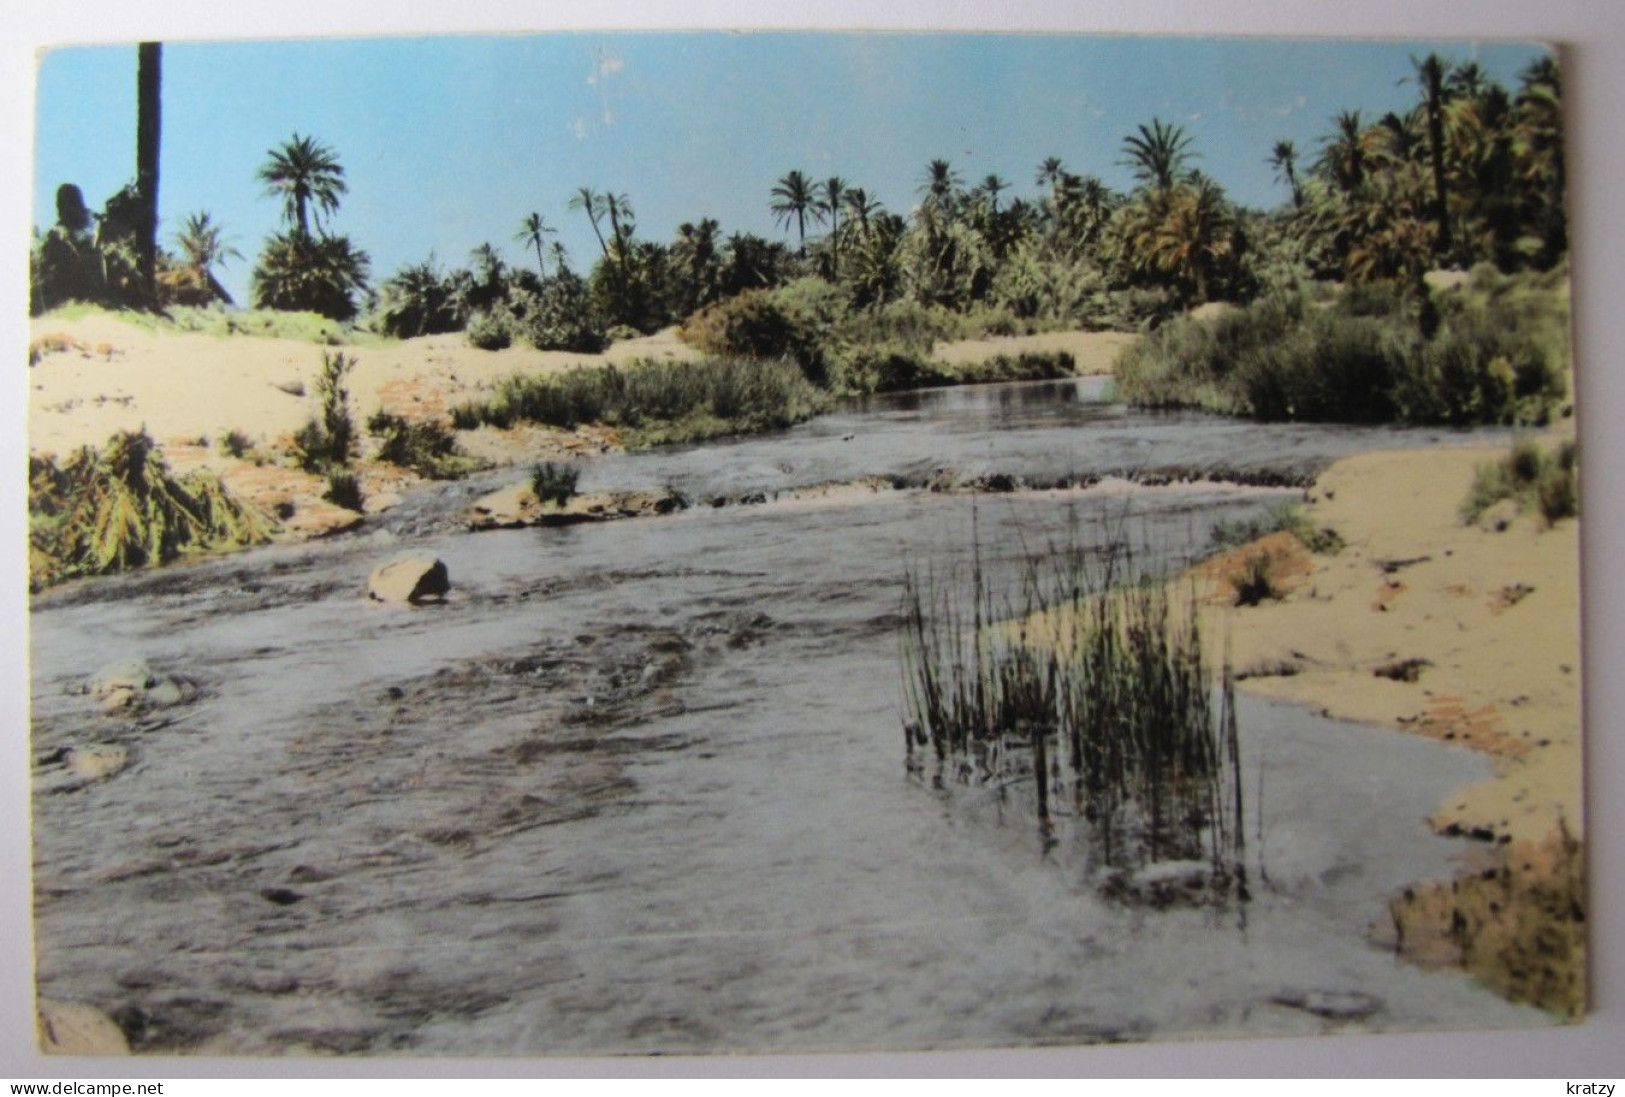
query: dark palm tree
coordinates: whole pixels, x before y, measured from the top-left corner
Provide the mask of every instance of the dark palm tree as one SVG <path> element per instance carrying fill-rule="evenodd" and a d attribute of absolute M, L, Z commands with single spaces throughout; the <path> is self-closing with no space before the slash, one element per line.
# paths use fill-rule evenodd
<path fill-rule="evenodd" d="M 195 286 L 216 296 L 228 304 L 233 303 L 230 295 L 219 283 L 214 274 L 214 268 L 222 264 L 229 258 L 243 258 L 240 252 L 225 242 L 222 227 L 212 221 L 210 213 L 201 212 L 188 215 L 181 230 L 174 235 L 173 240 L 182 257 L 184 267 Z"/>
<path fill-rule="evenodd" d="M 1289 186 L 1295 208 L 1301 208 L 1303 203 L 1301 188 L 1296 175 L 1296 152 L 1294 144 L 1289 140 L 1282 140 L 1275 143 L 1268 163 L 1277 170 L 1277 178 L 1286 182 Z"/>
<path fill-rule="evenodd" d="M 609 250 L 600 228 L 600 218 L 602 214 L 602 199 L 589 187 L 583 186 L 578 189 L 568 202 L 568 209 L 585 212 L 589 219 L 604 256 L 607 260 L 609 254 Z"/>
<path fill-rule="evenodd" d="M 919 191 L 929 199 L 941 204 L 950 201 L 961 185 L 961 178 L 946 159 L 934 159 L 930 163 Z"/>
<path fill-rule="evenodd" d="M 870 197 L 864 188 L 856 187 L 845 192 L 845 206 L 848 214 L 859 225 L 860 235 L 866 236 L 869 231 L 871 218 L 877 215 L 883 208 L 879 201 Z"/>
<path fill-rule="evenodd" d="M 846 182 L 837 176 L 833 176 L 824 182 L 819 190 L 819 210 L 831 219 L 831 230 L 830 237 L 832 260 L 832 274 L 838 278 L 839 264 L 839 249 L 840 213 L 847 191 Z"/>
<path fill-rule="evenodd" d="M 1188 151 L 1192 138 L 1184 134 L 1181 127 L 1169 126 L 1154 118 L 1149 127 L 1143 124 L 1138 127 L 1138 133 L 1125 138 L 1123 148 L 1127 158 L 1119 163 L 1133 169 L 1135 177 L 1159 190 L 1168 190 L 1181 175 L 1186 161 L 1196 155 Z"/>
<path fill-rule="evenodd" d="M 1433 188 L 1430 212 L 1436 226 L 1436 247 L 1439 254 L 1448 254 L 1452 249 L 1452 244 L 1447 206 L 1444 154 L 1444 83 L 1447 67 L 1437 54 L 1429 54 L 1425 59 L 1413 62 L 1421 89 L 1427 120 Z M 1473 68 L 1481 83 L 1481 76 L 1475 64 Z"/>
<path fill-rule="evenodd" d="M 545 220 L 538 212 L 530 212 L 522 221 L 520 230 L 514 237 L 515 241 L 534 248 L 537 254 L 539 274 L 545 281 L 544 241 L 547 237 L 556 236 L 556 230 L 546 224 Z"/>
<path fill-rule="evenodd" d="M 800 170 L 791 170 L 771 190 L 770 209 L 779 224 L 786 227 L 793 219 L 797 227 L 800 253 L 805 255 L 805 224 L 810 216 L 815 222 L 822 221 L 822 213 L 819 203 L 818 187 L 809 181 Z"/>
<path fill-rule="evenodd" d="M 989 197 L 991 213 L 998 214 L 998 194 L 1004 190 L 1009 189 L 1010 184 L 996 174 L 988 174 L 981 183 L 979 189 Z"/>
<path fill-rule="evenodd" d="M 1051 156 L 1045 159 L 1040 165 L 1035 178 L 1036 185 L 1049 187 L 1052 206 L 1059 204 L 1059 190 L 1063 180 L 1067 177 L 1067 173 L 1060 158 Z"/>
<path fill-rule="evenodd" d="M 139 198 L 141 224 L 137 240 L 139 275 L 144 291 L 151 302 L 157 302 L 157 246 L 160 138 L 161 128 L 161 42 L 143 42 L 138 46 L 137 165 L 136 187 Z"/>
<path fill-rule="evenodd" d="M 1334 119 L 1336 134 L 1328 139 L 1317 166 L 1346 194 L 1352 195 L 1361 190 L 1366 180 L 1366 155 L 1369 143 L 1359 110 L 1340 112 Z"/>
<path fill-rule="evenodd" d="M 302 137 L 296 132 L 290 141 L 269 152 L 269 159 L 258 171 L 257 179 L 266 184 L 266 195 L 282 198 L 284 219 L 292 224 L 300 238 L 310 238 L 308 207 L 314 205 L 319 229 L 321 214 L 337 212 L 340 196 L 347 192 L 343 169 L 333 150 L 309 137 Z"/>

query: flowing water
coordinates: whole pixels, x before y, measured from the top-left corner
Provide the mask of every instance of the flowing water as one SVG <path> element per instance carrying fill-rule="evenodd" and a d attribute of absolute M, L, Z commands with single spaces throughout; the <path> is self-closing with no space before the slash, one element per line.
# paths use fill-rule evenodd
<path fill-rule="evenodd" d="M 1099 899 L 1084 855 L 1067 843 L 1047 851 L 1030 818 L 987 789 L 930 790 L 905 775 L 897 623 L 904 565 L 946 568 L 967 560 L 974 526 L 987 567 L 1007 575 L 1026 549 L 1129 531 L 1153 559 L 1177 564 L 1205 544 L 1212 524 L 1282 500 L 1281 489 L 1110 484 L 994 495 L 858 489 L 591 526 L 467 534 L 456 527 L 467 498 L 515 474 L 428 491 L 359 535 L 64 588 L 37 600 L 33 615 L 34 755 L 105 741 L 130 748 L 134 765 L 100 784 L 35 794 L 35 883 L 40 994 L 104 1007 L 142 1049 L 256 1054 L 323 1051 L 431 1054 L 779 1051 L 1064 1043 L 1191 1036 L 1544 1024 L 1541 1014 L 1505 1003 L 1462 976 L 1403 965 L 1367 938 L 1393 890 L 1455 867 L 1464 846 L 1432 836 L 1423 820 L 1450 788 L 1488 776 L 1487 762 L 1465 751 L 1246 699 L 1241 711 L 1251 850 L 1268 874 L 1244 909 L 1140 909 Z M 945 471 L 1043 484 L 1209 467 L 1253 480 L 1301 480 L 1334 456 L 1369 448 L 1436 445 L 1445 433 L 1260 426 L 1195 415 L 1143 415 L 1106 402 L 1098 381 L 927 392 L 854 405 L 781 436 L 590 462 L 582 488 L 672 486 L 696 499 L 755 497 L 870 476 L 915 485 Z M 106 662 L 135 655 L 196 685 L 197 697 L 156 715 L 104 715 L 78 688 Z M 405 549 L 438 554 L 453 577 L 448 603 L 405 610 L 365 602 L 368 571 Z"/>

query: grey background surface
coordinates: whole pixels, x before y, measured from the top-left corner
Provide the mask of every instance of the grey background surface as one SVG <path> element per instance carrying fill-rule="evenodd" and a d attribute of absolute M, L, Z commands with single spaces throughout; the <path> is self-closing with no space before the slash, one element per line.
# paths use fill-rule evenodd
<path fill-rule="evenodd" d="M 1022 4 L 905 0 L 877 12 L 860 0 L 725 0 L 516 3 L 497 0 L 400 0 L 389 8 L 346 0 L 288 0 L 252 9 L 198 0 L 132 5 L 95 0 L 74 4 L 24 1 L 0 34 L 0 137 L 9 170 L 0 174 L 0 281 L 8 306 L 0 310 L 13 370 L 0 388 L 0 467 L 7 535 L 0 547 L 0 644 L 0 1078 L 187 1077 L 922 1075 L 1102 1076 L 1265 1075 L 1617 1077 L 1625 1073 L 1625 742 L 1625 676 L 1619 672 L 1625 645 L 1625 506 L 1614 478 L 1625 471 L 1625 257 L 1625 205 L 1615 190 L 1625 168 L 1625 6 L 1602 0 L 1412 0 L 1320 0 L 1288 4 L 1261 0 L 1051 0 Z M 1594 1012 L 1582 1027 L 1521 1033 L 1361 1037 L 942 1054 L 695 1059 L 262 1061 L 145 1059 L 135 1061 L 43 1060 L 34 1048 L 29 901 L 23 462 L 26 446 L 25 308 L 34 50 L 68 43 L 357 34 L 693 28 L 864 28 L 1544 40 L 1562 45 L 1569 130 L 1578 392 L 1584 483 L 1585 662 Z"/>

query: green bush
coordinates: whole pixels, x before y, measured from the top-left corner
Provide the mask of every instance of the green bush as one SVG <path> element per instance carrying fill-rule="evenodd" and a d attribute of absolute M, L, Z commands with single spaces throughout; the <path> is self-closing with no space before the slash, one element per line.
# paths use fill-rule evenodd
<path fill-rule="evenodd" d="M 1566 316 L 1566 297 L 1554 290 L 1517 296 L 1502 281 L 1480 295 L 1449 295 L 1435 308 L 1423 309 L 1414 298 L 1390 285 L 1355 286 L 1322 306 L 1302 294 L 1276 295 L 1208 321 L 1185 318 L 1166 325 L 1122 355 L 1117 366 L 1118 391 L 1127 402 L 1148 406 L 1191 406 L 1271 420 L 1437 423 L 1456 425 L 1544 422 L 1565 392 L 1566 344 L 1555 315 Z"/>
<path fill-rule="evenodd" d="M 364 500 L 359 480 L 352 472 L 345 470 L 335 470 L 328 473 L 328 487 L 323 496 L 325 500 L 339 507 L 358 512 L 362 511 Z"/>
<path fill-rule="evenodd" d="M 380 410 L 367 420 L 367 429 L 370 434 L 380 439 L 378 459 L 409 469 L 428 479 L 441 480 L 458 479 L 480 468 L 479 462 L 459 452 L 455 438 L 449 430 L 434 421 L 411 422 L 402 417 Z"/>
<path fill-rule="evenodd" d="M 357 311 L 354 295 L 366 289 L 369 257 L 342 236 L 306 236 L 295 231 L 270 237 L 252 274 L 252 296 L 256 308 L 315 312 L 336 321 L 352 320 Z"/>
<path fill-rule="evenodd" d="M 566 271 L 546 281 L 537 292 L 515 290 L 511 296 L 518 319 L 518 330 L 535 349 L 567 351 L 581 353 L 599 353 L 606 345 L 605 333 L 594 323 L 593 312 L 586 286 L 578 276 Z"/>
<path fill-rule="evenodd" d="M 455 426 L 468 430 L 483 423 L 505 428 L 523 420 L 569 430 L 585 424 L 600 424 L 629 430 L 632 445 L 695 439 L 784 428 L 810 417 L 826 406 L 828 397 L 806 380 L 797 366 L 782 360 L 723 359 L 688 363 L 642 360 L 621 368 L 613 365 L 546 376 L 515 375 L 500 382 L 491 400 L 460 406 L 452 411 Z"/>
<path fill-rule="evenodd" d="M 466 331 L 469 342 L 478 349 L 493 351 L 506 349 L 513 343 L 515 319 L 506 309 L 497 308 L 475 314 L 469 320 Z"/>
<path fill-rule="evenodd" d="M 1535 508 L 1549 527 L 1562 519 L 1578 516 L 1579 506 L 1576 450 L 1573 442 L 1566 442 L 1550 452 L 1542 452 L 1534 442 L 1517 442 L 1504 458 L 1478 465 L 1473 483 L 1460 508 L 1461 519 L 1466 523 L 1476 522 L 1490 508 L 1503 500 L 1512 500 L 1520 512 Z"/>
<path fill-rule="evenodd" d="M 538 500 L 545 503 L 550 501 L 559 506 L 565 505 L 576 494 L 579 477 L 579 469 L 572 465 L 546 462 L 534 466 L 532 470 L 531 487 Z"/>
<path fill-rule="evenodd" d="M 346 379 L 357 360 L 342 353 L 331 354 L 323 352 L 321 373 L 316 381 L 316 391 L 321 401 L 321 416 L 312 418 L 296 432 L 294 439 L 294 453 L 299 466 L 308 472 L 325 473 L 331 469 L 348 467 L 354 451 L 355 430 L 349 407 Z"/>

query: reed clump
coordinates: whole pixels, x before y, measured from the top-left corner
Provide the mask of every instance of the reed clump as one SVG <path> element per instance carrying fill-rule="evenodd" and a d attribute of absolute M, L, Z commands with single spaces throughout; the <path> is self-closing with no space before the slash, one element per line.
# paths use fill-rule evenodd
<path fill-rule="evenodd" d="M 907 750 L 911 771 L 932 774 L 933 782 L 1004 788 L 1031 786 L 1040 832 L 1051 842 L 1059 819 L 1079 822 L 1093 861 L 1121 893 L 1146 895 L 1134 881 L 1161 878 L 1150 866 L 1180 862 L 1195 872 L 1181 890 L 1204 899 L 1247 898 L 1238 735 L 1232 674 L 1228 662 L 1216 670 L 1205 655 L 1195 597 L 1137 573 L 1131 554 L 1119 547 L 1099 556 L 1030 557 L 1024 562 L 1017 595 L 997 594 L 988 586 L 978 553 L 968 584 L 911 571 L 905 578 L 903 655 L 908 713 Z"/>

